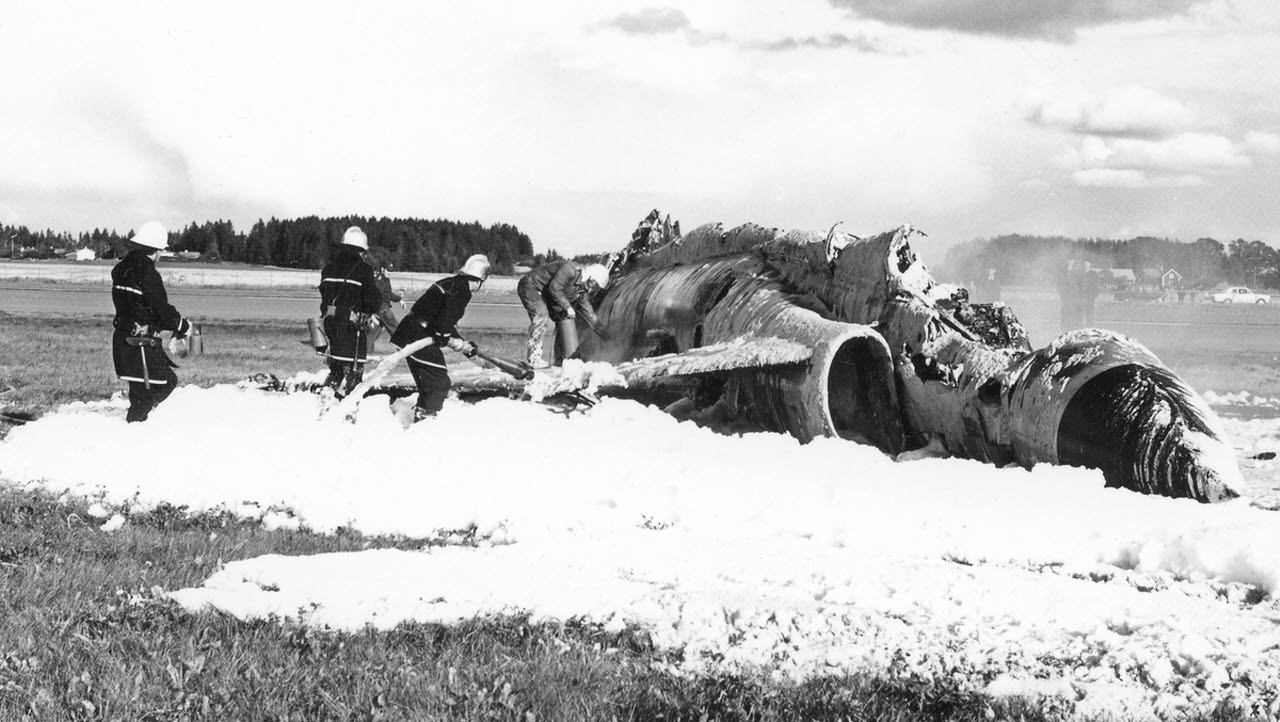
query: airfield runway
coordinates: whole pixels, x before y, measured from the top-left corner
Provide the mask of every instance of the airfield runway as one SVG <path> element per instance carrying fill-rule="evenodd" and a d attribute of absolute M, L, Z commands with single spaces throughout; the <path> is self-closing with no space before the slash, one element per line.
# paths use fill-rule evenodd
<path fill-rule="evenodd" d="M 185 315 L 197 320 L 297 321 L 301 328 L 307 318 L 314 317 L 319 313 L 319 293 L 306 289 L 219 289 L 177 287 L 168 289 L 170 301 Z M 101 285 L 8 283 L 0 282 L 0 311 L 23 316 L 53 314 L 83 316 L 114 314 L 110 293 Z M 468 307 L 465 325 L 477 329 L 522 330 L 528 327 L 528 318 L 522 307 L 513 301 L 510 293 L 482 294 L 476 296 Z M 398 318 L 408 311 L 394 306 Z M 406 296 L 406 303 L 411 305 L 417 294 Z"/>

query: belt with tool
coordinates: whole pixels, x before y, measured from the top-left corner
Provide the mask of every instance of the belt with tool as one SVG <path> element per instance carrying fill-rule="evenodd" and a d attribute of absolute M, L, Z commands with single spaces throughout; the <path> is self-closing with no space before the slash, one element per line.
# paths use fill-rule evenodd
<path fill-rule="evenodd" d="M 160 347 L 162 342 L 158 337 L 152 334 L 149 326 L 135 323 L 130 334 L 125 340 L 128 345 L 139 348 L 142 365 L 143 384 L 146 389 L 151 389 L 151 383 L 145 350 L 146 347 Z"/>

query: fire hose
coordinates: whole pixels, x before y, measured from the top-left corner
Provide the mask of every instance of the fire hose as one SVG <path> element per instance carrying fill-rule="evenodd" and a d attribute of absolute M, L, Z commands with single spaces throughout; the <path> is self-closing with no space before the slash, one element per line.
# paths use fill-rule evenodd
<path fill-rule="evenodd" d="M 361 398 L 377 384 L 402 360 L 419 351 L 435 344 L 434 337 L 428 336 L 406 345 L 397 351 L 385 357 L 335 408 L 345 416 L 353 413 Z M 533 378 L 534 371 L 527 363 L 514 361 L 482 353 L 477 348 L 475 355 L 518 379 L 528 380 Z"/>

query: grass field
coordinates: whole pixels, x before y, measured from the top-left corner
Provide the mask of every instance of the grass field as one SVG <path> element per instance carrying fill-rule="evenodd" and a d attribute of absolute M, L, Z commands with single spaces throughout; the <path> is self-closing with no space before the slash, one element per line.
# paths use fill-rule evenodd
<path fill-rule="evenodd" d="M 406 720 L 410 719 L 591 720 L 624 719 L 983 719 L 988 705 L 976 695 L 958 693 L 944 684 L 842 677 L 793 686 L 739 678 L 682 679 L 660 671 L 663 655 L 655 653 L 645 637 L 628 632 L 613 635 L 581 624 L 531 625 L 523 618 L 479 619 L 455 626 L 405 625 L 390 632 L 326 633 L 275 621 L 243 623 L 219 614 L 189 615 L 159 596 L 159 591 L 197 584 L 224 561 L 270 553 L 307 554 L 382 546 L 414 546 L 402 540 L 345 535 L 321 536 L 300 532 L 271 532 L 218 517 L 187 518 L 180 510 L 160 509 L 144 518 L 134 515 L 127 531 L 109 536 L 86 524 L 84 505 L 8 489 L 0 495 L 0 575 L 7 589 L 0 618 L 0 718 L 47 720 Z"/>
<path fill-rule="evenodd" d="M 0 720 L 158 720 L 655 719 L 792 719 L 803 718 L 982 719 L 987 707 L 980 697 L 920 681 L 843 678 L 792 686 L 740 678 L 683 679 L 660 671 L 664 659 L 641 634 L 611 633 L 577 623 L 531 625 L 523 618 L 479 619 L 456 626 L 406 625 L 389 632 L 325 633 L 278 621 L 243 623 L 221 614 L 190 615 L 160 596 L 161 591 L 197 584 L 224 562 L 267 554 L 309 554 L 379 547 L 419 547 L 421 543 L 397 539 L 263 530 L 225 517 L 188 517 L 179 509 L 161 508 L 145 516 L 133 515 L 128 530 L 106 535 L 89 524 L 84 503 L 10 489 L 0 492 L 0 574 L 6 593 L 0 602 Z"/>
<path fill-rule="evenodd" d="M 60 315 L 20 316 L 0 314 L 0 389 L 11 388 L 0 396 L 6 410 L 37 414 L 65 402 L 107 398 L 127 387 L 115 377 L 111 359 L 111 329 L 109 316 L 73 317 Z M 304 371 L 323 369 L 325 362 L 302 343 L 306 332 L 299 323 L 219 321 L 202 321 L 206 354 L 179 359 L 179 382 L 204 386 L 236 382 L 265 371 L 283 378 Z M 518 334 L 479 330 L 468 335 L 483 348 L 502 356 L 519 356 L 524 342 Z M 395 350 L 384 331 L 374 353 L 388 353 Z M 462 357 L 451 355 L 451 363 L 469 365 Z"/>
<path fill-rule="evenodd" d="M 615 634 L 576 621 L 534 625 L 519 617 L 475 619 L 456 626 L 412 624 L 388 632 L 330 633 L 279 621 L 243 623 L 220 613 L 187 614 L 162 593 L 199 584 L 226 562 L 269 554 L 300 555 L 381 547 L 420 548 L 424 542 L 398 538 L 274 530 L 221 515 L 187 515 L 183 508 L 164 507 L 136 516 L 119 533 L 103 533 L 88 516 L 89 499 L 59 497 L 0 484 L 0 703 L 0 720 L 395 720 L 428 719 L 571 720 L 838 719 L 938 720 L 1049 719 L 1057 713 L 1020 701 L 993 701 L 944 679 L 837 677 L 796 684 L 754 675 L 687 678 L 665 671 L 675 652 L 656 651 L 645 634 L 631 629 Z M 0 387 L 6 408 L 40 413 L 68 401 L 102 399 L 124 388 L 111 372 L 109 319 L 5 315 L 0 320 Z M 180 380 L 201 385 L 234 382 L 265 370 L 283 376 L 320 367 L 322 362 L 303 345 L 297 323 L 210 322 L 205 322 L 207 354 L 181 361 Z M 517 356 L 523 341 L 517 332 L 479 332 L 474 340 L 500 354 Z"/>
<path fill-rule="evenodd" d="M 1139 340 L 1197 391 L 1246 391 L 1267 396 L 1280 396 L 1280 305 L 1236 306 L 1209 304 L 1175 304 L 1116 302 L 1104 297 L 1097 305 L 1095 325 L 1118 332 Z M 1049 343 L 1058 333 L 1059 301 L 1055 293 L 1026 289 L 1010 289 L 1003 297 L 1027 328 L 1036 347 Z"/>

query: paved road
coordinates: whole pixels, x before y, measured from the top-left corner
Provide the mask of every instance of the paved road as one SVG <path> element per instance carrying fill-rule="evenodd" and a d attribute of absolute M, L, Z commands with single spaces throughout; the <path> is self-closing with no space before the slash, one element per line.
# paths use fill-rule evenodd
<path fill-rule="evenodd" d="M 269 293 L 239 292 L 232 290 L 215 291 L 175 288 L 170 291 L 170 300 L 183 314 L 198 320 L 288 320 L 304 324 L 307 318 L 318 314 L 319 298 L 314 292 L 300 290 L 294 293 L 275 291 Z M 110 315 L 114 312 L 109 293 L 101 286 L 65 286 L 51 285 L 47 287 L 24 287 L 0 286 L 0 310 L 17 315 L 59 314 L 83 316 L 92 315 Z M 467 328 L 516 330 L 528 328 L 528 318 L 522 307 L 510 302 L 488 302 L 481 293 L 468 307 L 466 322 Z M 405 312 L 395 305 L 396 314 L 402 317 Z M 406 300 L 410 305 L 416 296 L 409 296 Z"/>

